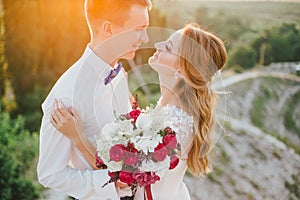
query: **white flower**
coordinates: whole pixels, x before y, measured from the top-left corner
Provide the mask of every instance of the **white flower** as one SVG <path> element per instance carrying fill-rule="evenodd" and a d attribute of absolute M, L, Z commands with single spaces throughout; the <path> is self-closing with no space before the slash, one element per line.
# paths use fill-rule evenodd
<path fill-rule="evenodd" d="M 133 130 L 133 126 L 130 120 L 123 120 L 125 121 L 121 121 L 118 123 L 118 127 L 121 131 L 128 132 Z"/>
<path fill-rule="evenodd" d="M 98 154 L 102 160 L 103 160 L 105 164 L 110 160 L 109 152 L 110 148 L 106 148 L 111 146 L 113 145 L 111 141 L 106 140 L 102 137 L 99 135 L 98 135 L 94 138 L 96 138 L 96 142 Z"/>
<path fill-rule="evenodd" d="M 153 152 L 154 152 L 155 147 L 161 142 L 162 142 L 162 137 L 158 134 L 154 135 L 156 136 L 148 137 L 138 137 L 133 139 L 132 141 L 135 145 L 136 148 L 140 150 L 143 150 L 144 153 Z"/>
<path fill-rule="evenodd" d="M 168 170 L 170 163 L 170 159 L 168 155 L 165 160 L 160 162 L 154 162 L 151 160 L 145 160 L 143 161 L 141 166 L 140 169 L 142 171 L 148 172 L 151 171 L 157 172 L 159 171 L 162 176 L 163 174 L 163 170 Z"/>
<path fill-rule="evenodd" d="M 127 131 L 123 132 L 119 132 L 120 134 L 127 138 L 129 138 L 133 136 L 134 136 L 134 131 Z"/>
<path fill-rule="evenodd" d="M 150 115 L 145 113 L 141 113 L 138 118 L 137 117 L 136 124 L 137 128 L 144 130 L 146 130 L 150 128 L 151 127 L 152 119 Z"/>
<path fill-rule="evenodd" d="M 111 123 L 105 124 L 101 131 L 102 135 L 103 136 L 105 140 L 111 140 L 111 138 L 117 135 L 119 130 L 118 124 L 117 124 L 113 122 Z"/>
<path fill-rule="evenodd" d="M 121 171 L 123 163 L 124 162 L 120 162 L 110 161 L 106 164 L 107 166 L 109 171 L 112 172 Z"/>
<path fill-rule="evenodd" d="M 142 133 L 142 137 L 145 139 L 152 138 L 156 136 L 158 132 L 159 131 L 152 130 L 152 128 L 148 129 L 150 130 L 144 130 Z"/>

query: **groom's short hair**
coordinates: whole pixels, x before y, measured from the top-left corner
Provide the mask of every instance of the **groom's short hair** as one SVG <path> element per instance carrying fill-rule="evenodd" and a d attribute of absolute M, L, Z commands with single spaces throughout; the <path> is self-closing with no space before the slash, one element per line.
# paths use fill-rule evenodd
<path fill-rule="evenodd" d="M 139 5 L 147 7 L 149 11 L 150 10 L 152 6 L 152 4 L 150 0 L 85 0 L 85 9 L 86 15 L 89 25 L 93 27 L 95 24 L 99 24 L 100 21 L 104 20 L 108 20 L 121 25 L 128 19 L 129 13 L 128 13 L 133 5 Z"/>

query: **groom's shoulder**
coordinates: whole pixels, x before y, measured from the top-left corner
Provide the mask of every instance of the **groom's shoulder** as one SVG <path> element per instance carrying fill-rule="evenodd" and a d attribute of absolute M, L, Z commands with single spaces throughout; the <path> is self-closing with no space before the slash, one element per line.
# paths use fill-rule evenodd
<path fill-rule="evenodd" d="M 56 98 L 66 98 L 72 100 L 74 97 L 74 89 L 75 91 L 77 86 L 81 84 L 81 75 L 85 73 L 84 70 L 86 67 L 86 63 L 84 58 L 80 58 L 79 60 L 72 65 L 60 76 L 51 89 L 43 104 L 47 104 L 48 101 L 51 101 Z"/>
<path fill-rule="evenodd" d="M 65 90 L 67 89 L 71 89 L 75 84 L 77 80 L 77 78 L 81 70 L 80 69 L 80 60 L 79 60 L 65 71 L 58 79 L 54 85 L 52 89 L 53 90 L 59 90 L 57 91 L 63 90 L 66 92 Z"/>

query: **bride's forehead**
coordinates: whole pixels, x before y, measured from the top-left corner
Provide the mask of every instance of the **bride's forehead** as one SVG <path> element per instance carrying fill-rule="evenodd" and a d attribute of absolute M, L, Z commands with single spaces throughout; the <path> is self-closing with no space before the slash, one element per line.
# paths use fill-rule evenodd
<path fill-rule="evenodd" d="M 177 30 L 176 32 L 172 33 L 170 37 L 169 36 L 169 40 L 173 41 L 174 42 L 179 42 L 180 40 L 181 34 L 182 36 L 183 29 L 179 29 L 181 30 Z"/>

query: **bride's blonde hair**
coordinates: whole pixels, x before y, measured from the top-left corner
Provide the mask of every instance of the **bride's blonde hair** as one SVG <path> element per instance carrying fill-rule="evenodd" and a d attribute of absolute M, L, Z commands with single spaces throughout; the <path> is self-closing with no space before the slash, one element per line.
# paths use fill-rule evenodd
<path fill-rule="evenodd" d="M 182 102 L 187 112 L 193 116 L 194 120 L 194 125 L 193 127 L 195 136 L 190 150 L 188 154 L 187 164 L 190 171 L 196 175 L 203 175 L 210 171 L 211 167 L 210 163 L 209 154 L 211 149 L 212 137 L 212 131 L 214 123 L 213 113 L 217 100 L 217 96 L 209 87 L 213 75 L 224 66 L 227 57 L 224 43 L 212 33 L 203 30 L 196 24 L 187 24 L 183 30 L 179 48 L 179 58 L 180 70 L 184 78 L 180 91 L 183 91 L 180 96 Z"/>

